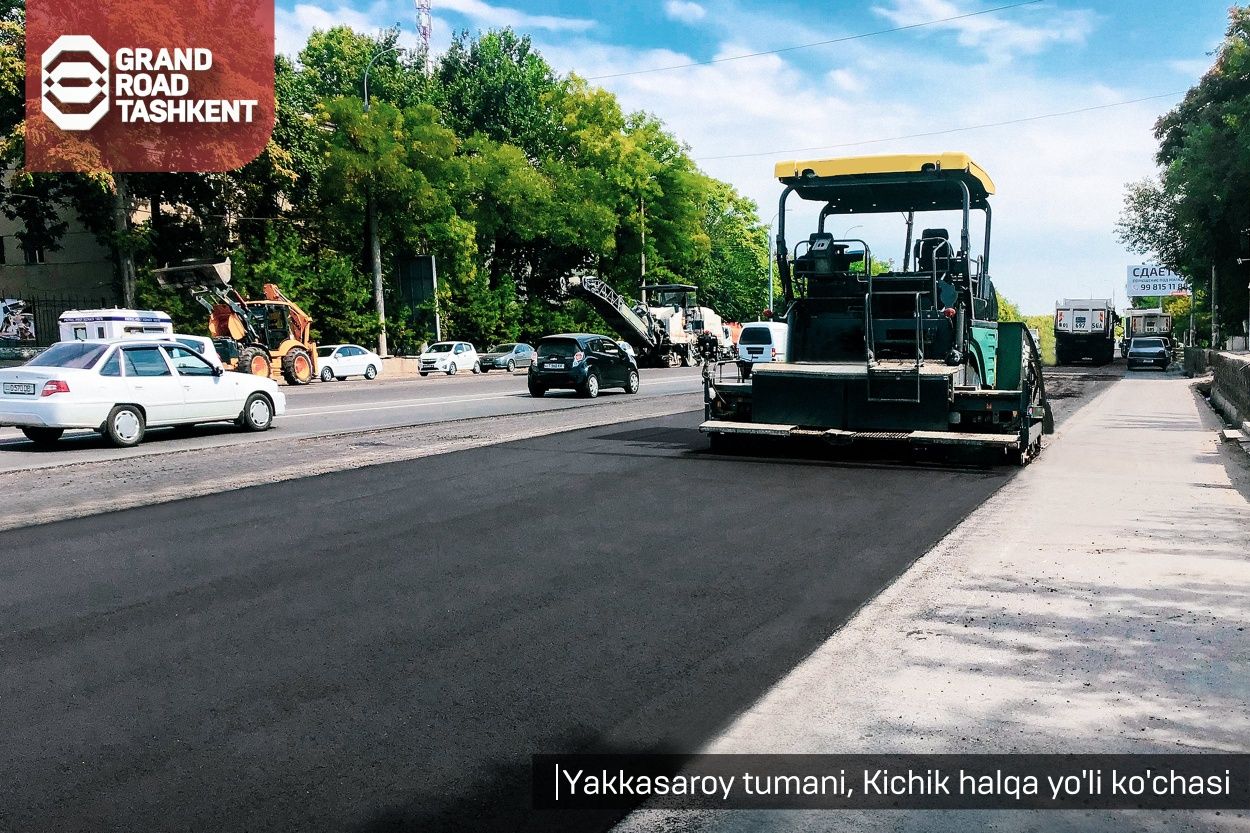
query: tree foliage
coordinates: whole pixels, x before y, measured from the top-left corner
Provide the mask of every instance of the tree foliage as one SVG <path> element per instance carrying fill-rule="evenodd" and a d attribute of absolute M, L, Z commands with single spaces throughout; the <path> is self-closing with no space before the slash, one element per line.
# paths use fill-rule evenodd
<path fill-rule="evenodd" d="M 1247 313 L 1247 284 L 1250 268 L 1236 261 L 1250 256 L 1250 144 L 1250 8 L 1233 7 L 1227 32 L 1213 65 L 1196 86 L 1190 89 L 1181 103 L 1157 122 L 1159 176 L 1131 184 L 1126 189 L 1124 208 L 1117 228 L 1120 239 L 1134 251 L 1151 256 L 1189 278 L 1198 303 L 1195 326 L 1200 335 L 1209 333 L 1212 268 L 1216 273 L 1222 333 L 1241 332 Z"/>
<path fill-rule="evenodd" d="M 190 257 L 231 255 L 239 289 L 256 294 L 264 282 L 274 282 L 312 314 L 319 339 L 368 341 L 377 334 L 366 219 L 369 200 L 376 205 L 391 341 L 414 345 L 433 333 L 414 331 L 400 304 L 396 275 L 402 264 L 419 255 L 435 255 L 444 335 L 484 342 L 538 337 L 550 331 L 604 326 L 587 306 L 567 294 L 570 276 L 593 271 L 635 298 L 645 256 L 648 275 L 696 284 L 709 304 L 731 319 L 758 316 L 767 294 L 767 241 L 754 204 L 698 170 L 687 149 L 653 115 L 623 112 L 615 96 L 574 76 L 558 76 L 527 38 L 508 29 L 455 37 L 450 48 L 427 75 L 423 56 L 398 49 L 396 29 L 369 36 L 342 26 L 312 33 L 296 59 L 275 59 L 276 123 L 270 143 L 256 159 L 237 170 L 219 174 L 130 174 L 125 181 L 137 204 L 151 207 L 150 217 L 122 234 L 114 231 L 110 177 L 17 176 L 0 199 L 0 210 L 25 221 L 25 233 L 46 247 L 56 247 L 65 209 L 73 209 L 113 250 L 133 253 L 139 268 L 139 298 L 189 320 L 201 314 L 151 281 L 150 268 Z M 8 159 L 19 159 L 22 112 L 22 14 L 12 3 L 0 7 L 0 127 Z M 363 97 L 368 66 L 368 107 Z"/>

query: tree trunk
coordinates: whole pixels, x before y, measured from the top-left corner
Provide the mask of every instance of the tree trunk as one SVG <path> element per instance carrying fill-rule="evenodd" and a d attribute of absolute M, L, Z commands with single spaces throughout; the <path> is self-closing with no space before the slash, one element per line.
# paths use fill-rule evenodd
<path fill-rule="evenodd" d="M 129 237 L 131 209 L 128 189 L 125 176 L 119 173 L 114 175 L 115 184 L 113 197 L 114 229 L 116 233 L 117 248 L 124 306 L 134 309 L 136 302 L 136 273 L 133 253 Z"/>

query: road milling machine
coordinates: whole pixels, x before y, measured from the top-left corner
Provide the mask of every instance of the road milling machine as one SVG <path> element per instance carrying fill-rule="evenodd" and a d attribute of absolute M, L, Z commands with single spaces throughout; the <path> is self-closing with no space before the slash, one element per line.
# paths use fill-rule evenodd
<path fill-rule="evenodd" d="M 231 285 L 231 260 L 227 258 L 223 260 L 193 260 L 153 270 L 160 286 L 185 290 L 209 312 L 208 330 L 223 364 L 230 369 L 267 377 L 279 374 L 291 385 L 304 385 L 316 378 L 316 344 L 310 340 L 311 317 L 285 296 L 275 284 L 264 284 L 264 300 L 246 300 Z"/>
<path fill-rule="evenodd" d="M 749 378 L 743 378 L 728 361 L 705 369 L 705 422 L 700 426 L 718 449 L 746 436 L 819 438 L 834 444 L 886 442 L 923 446 L 961 446 L 985 449 L 1023 466 L 1041 451 L 1043 434 L 1054 432 L 1037 345 L 1024 323 L 999 321 L 998 301 L 990 274 L 991 195 L 996 191 L 990 176 L 963 153 L 876 156 L 779 163 L 775 172 L 781 183 L 776 252 L 785 308 L 778 318 L 788 324 L 787 361 L 757 365 Z M 874 254 L 866 239 L 840 239 L 825 229 L 860 220 L 867 214 L 901 216 L 905 237 L 901 269 L 874 273 Z M 791 247 L 787 237 L 787 201 L 793 196 L 821 204 L 817 229 Z M 935 226 L 915 232 L 917 215 L 940 211 L 960 222 L 954 234 Z M 984 220 L 981 253 L 973 255 L 971 225 L 974 213 Z"/>
<path fill-rule="evenodd" d="M 710 308 L 697 305 L 697 286 L 685 284 L 645 284 L 641 286 L 641 302 L 634 301 L 619 294 L 601 278 L 588 275 L 573 279 L 572 285 L 618 334 L 634 348 L 641 362 L 660 367 L 695 366 L 702 362 L 697 339 L 703 334 L 711 334 L 717 341 L 720 355 L 729 355 L 733 348 L 720 316 Z"/>

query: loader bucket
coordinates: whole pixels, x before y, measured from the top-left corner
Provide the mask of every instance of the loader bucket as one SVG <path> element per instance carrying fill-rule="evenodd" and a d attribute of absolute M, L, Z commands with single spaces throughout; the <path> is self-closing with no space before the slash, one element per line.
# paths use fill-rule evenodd
<path fill-rule="evenodd" d="M 188 260 L 178 264 L 152 270 L 158 282 L 162 287 L 190 290 L 199 287 L 215 290 L 221 290 L 228 287 L 231 279 L 231 262 L 228 257 L 223 260 L 206 259 L 200 260 Z"/>

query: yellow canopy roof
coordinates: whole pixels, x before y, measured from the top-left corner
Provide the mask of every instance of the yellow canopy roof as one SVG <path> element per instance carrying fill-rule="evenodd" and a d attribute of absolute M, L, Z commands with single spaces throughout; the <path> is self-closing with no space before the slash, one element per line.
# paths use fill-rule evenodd
<path fill-rule="evenodd" d="M 860 176 L 877 174 L 920 172 L 928 165 L 933 165 L 939 170 L 964 170 L 978 179 L 988 195 L 996 193 L 994 184 L 986 171 L 974 162 L 968 154 L 957 152 L 946 152 L 935 154 L 888 154 L 803 161 L 793 160 L 777 162 L 774 174 L 780 179 L 800 176 L 809 169 L 818 177 Z"/>
<path fill-rule="evenodd" d="M 853 211 L 938 210 L 957 207 L 963 200 L 949 188 L 958 180 L 968 187 L 972 207 L 986 206 L 988 196 L 995 193 L 995 186 L 988 174 L 965 153 L 946 152 L 935 154 L 902 154 L 849 157 L 820 160 L 790 160 L 777 163 L 775 173 L 779 180 L 791 186 L 805 199 L 827 200 L 833 208 Z"/>

